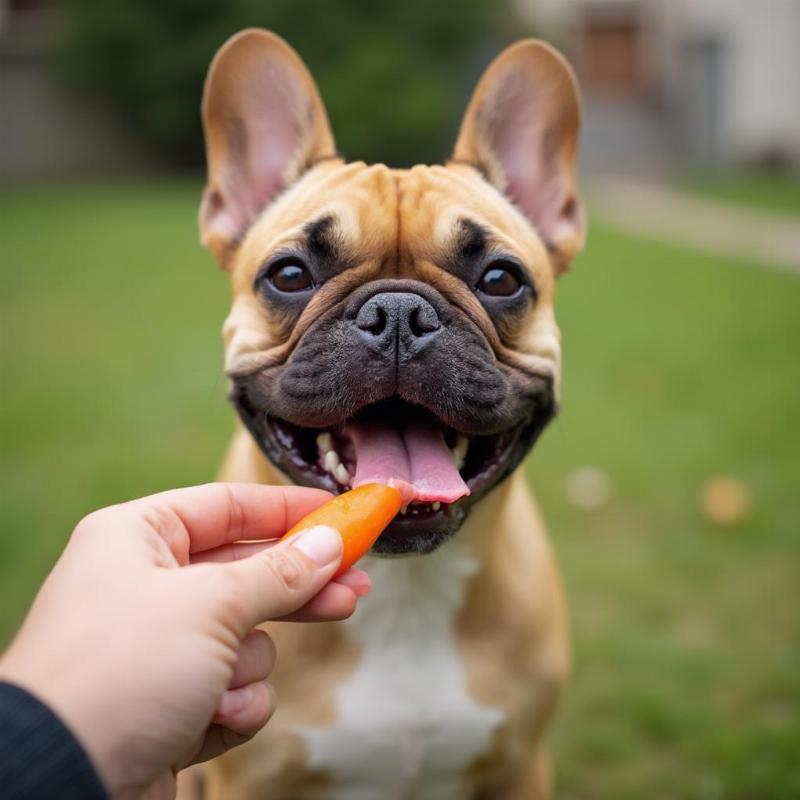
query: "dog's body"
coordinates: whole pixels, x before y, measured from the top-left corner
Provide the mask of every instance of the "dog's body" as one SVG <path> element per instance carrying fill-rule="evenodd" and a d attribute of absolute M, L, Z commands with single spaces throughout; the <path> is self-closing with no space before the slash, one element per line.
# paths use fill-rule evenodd
<path fill-rule="evenodd" d="M 568 635 L 560 585 L 545 535 L 521 472 L 514 471 L 556 408 L 560 360 L 559 337 L 553 314 L 555 278 L 582 244 L 583 228 L 573 184 L 578 111 L 575 83 L 564 60 L 543 44 L 527 41 L 507 50 L 487 71 L 470 105 L 450 164 L 394 171 L 382 165 L 348 164 L 338 157 L 316 87 L 296 54 L 270 33 L 251 30 L 231 39 L 212 64 L 204 102 L 210 178 L 201 212 L 203 239 L 231 275 L 234 303 L 225 326 L 226 370 L 233 383 L 232 398 L 242 420 L 220 476 L 227 481 L 300 482 L 336 490 L 368 480 L 367 468 L 402 470 L 414 504 L 392 524 L 363 563 L 375 589 L 349 621 L 308 626 L 280 622 L 269 627 L 280 656 L 271 680 L 278 693 L 278 712 L 263 732 L 207 769 L 204 792 L 208 798 L 541 798 L 549 794 L 544 732 L 568 670 Z M 382 457 L 395 445 L 401 451 L 393 463 Z"/>
<path fill-rule="evenodd" d="M 280 656 L 271 680 L 278 693 L 278 711 L 263 732 L 250 742 L 234 750 L 208 769 L 205 797 L 215 800 L 238 798 L 362 800 L 413 798 L 546 798 L 549 772 L 543 734 L 569 670 L 567 623 L 560 586 L 544 531 L 520 472 L 480 504 L 454 540 L 428 556 L 398 560 L 369 557 L 360 563 L 371 575 L 374 589 L 349 621 L 308 626 L 279 622 L 268 627 Z M 237 436 L 221 474 L 223 480 L 281 482 L 243 429 Z"/>

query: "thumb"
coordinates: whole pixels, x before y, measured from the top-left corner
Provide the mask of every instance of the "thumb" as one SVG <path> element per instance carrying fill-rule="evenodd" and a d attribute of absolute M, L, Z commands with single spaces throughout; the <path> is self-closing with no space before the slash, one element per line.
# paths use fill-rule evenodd
<path fill-rule="evenodd" d="M 235 581 L 250 627 L 291 613 L 302 607 L 330 581 L 341 561 L 343 549 L 342 537 L 335 528 L 323 525 L 310 528 L 288 539 L 245 559 L 227 564 L 225 568 L 235 575 Z"/>

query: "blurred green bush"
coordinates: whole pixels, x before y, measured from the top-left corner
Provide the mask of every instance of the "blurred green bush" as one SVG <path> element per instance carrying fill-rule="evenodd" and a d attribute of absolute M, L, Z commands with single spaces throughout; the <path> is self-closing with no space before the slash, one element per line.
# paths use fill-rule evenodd
<path fill-rule="evenodd" d="M 339 148 L 345 156 L 400 166 L 441 160 L 448 154 L 460 114 L 480 69 L 508 38 L 511 18 L 507 2 L 403 0 L 399 3 L 353 0 L 342 2 L 317 0 L 118 0 L 74 0 L 66 10 L 64 52 L 66 75 L 107 98 L 128 126 L 166 160 L 176 166 L 193 167 L 204 162 L 199 110 L 203 80 L 212 55 L 225 39 L 242 28 L 257 26 L 273 30 L 288 40 L 301 54 L 317 79 L 330 114 Z"/>

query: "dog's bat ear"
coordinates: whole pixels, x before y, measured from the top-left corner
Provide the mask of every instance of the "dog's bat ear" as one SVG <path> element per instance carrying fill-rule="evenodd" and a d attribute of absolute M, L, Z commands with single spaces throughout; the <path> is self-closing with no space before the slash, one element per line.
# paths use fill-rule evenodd
<path fill-rule="evenodd" d="M 490 182 L 512 199 L 533 223 L 555 255 L 556 269 L 563 270 L 583 245 L 585 234 L 584 220 L 576 189 L 576 162 L 580 123 L 580 103 L 577 82 L 568 62 L 548 44 L 537 40 L 522 40 L 503 51 L 485 71 L 474 92 L 466 111 L 453 153 L 453 161 L 470 163 L 479 169 Z"/>
<path fill-rule="evenodd" d="M 214 58 L 206 78 L 202 107 L 208 166 L 208 180 L 199 212 L 201 240 L 214 254 L 223 267 L 227 266 L 231 254 L 249 225 L 272 199 L 318 160 L 336 156 L 336 149 L 325 109 L 313 78 L 296 52 L 281 38 L 267 30 L 249 29 L 236 34 L 223 45 Z"/>

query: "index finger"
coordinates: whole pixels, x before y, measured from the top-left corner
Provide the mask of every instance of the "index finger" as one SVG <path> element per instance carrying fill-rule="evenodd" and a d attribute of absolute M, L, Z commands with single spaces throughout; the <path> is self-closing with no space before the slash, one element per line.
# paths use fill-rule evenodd
<path fill-rule="evenodd" d="M 132 502 L 146 504 L 162 518 L 170 513 L 178 517 L 189 537 L 189 553 L 195 553 L 241 540 L 259 540 L 279 537 L 297 522 L 331 497 L 327 491 L 297 486 L 269 486 L 258 484 L 224 483 L 219 482 L 167 491 Z"/>

